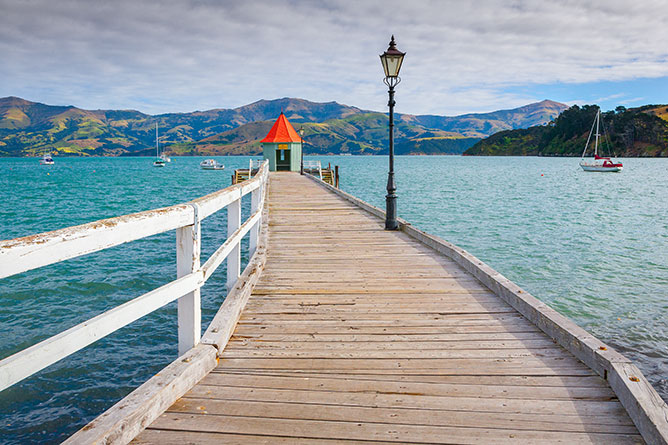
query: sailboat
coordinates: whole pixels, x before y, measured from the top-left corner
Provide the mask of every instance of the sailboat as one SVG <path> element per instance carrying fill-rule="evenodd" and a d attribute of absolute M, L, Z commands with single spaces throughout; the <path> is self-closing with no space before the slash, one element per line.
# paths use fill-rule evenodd
<path fill-rule="evenodd" d="M 165 161 L 159 154 L 158 132 L 158 123 L 156 123 L 156 159 L 153 163 L 154 168 L 155 167 L 164 167 L 165 165 Z"/>
<path fill-rule="evenodd" d="M 598 144 L 600 135 L 599 131 L 600 121 L 600 108 L 599 108 L 591 128 L 580 163 L 581 168 L 585 171 L 590 172 L 621 172 L 624 164 L 613 162 L 610 157 L 603 157 L 598 155 Z M 585 157 L 592 134 L 596 127 L 595 133 L 594 160 L 585 160 Z"/>

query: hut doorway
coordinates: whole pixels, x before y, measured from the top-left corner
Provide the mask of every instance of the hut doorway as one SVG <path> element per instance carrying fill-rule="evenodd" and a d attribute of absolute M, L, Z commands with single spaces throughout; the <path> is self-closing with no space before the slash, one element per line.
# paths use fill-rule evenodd
<path fill-rule="evenodd" d="M 283 149 L 281 150 L 276 150 L 276 171 L 291 171 L 291 150 L 287 149 Z"/>

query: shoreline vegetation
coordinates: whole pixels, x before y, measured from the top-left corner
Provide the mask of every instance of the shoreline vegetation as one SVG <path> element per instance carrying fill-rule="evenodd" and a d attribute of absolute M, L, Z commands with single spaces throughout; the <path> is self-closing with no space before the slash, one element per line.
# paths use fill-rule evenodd
<path fill-rule="evenodd" d="M 555 120 L 547 125 L 499 132 L 479 142 L 463 153 L 468 156 L 540 156 L 580 157 L 585 146 L 598 107 L 594 105 L 585 105 L 581 107 L 576 105 L 561 113 Z M 612 111 L 601 113 L 601 140 L 599 144 L 599 152 L 603 155 L 623 158 L 642 157 L 668 157 L 668 105 L 647 105 L 642 107 L 627 109 L 621 106 Z"/>

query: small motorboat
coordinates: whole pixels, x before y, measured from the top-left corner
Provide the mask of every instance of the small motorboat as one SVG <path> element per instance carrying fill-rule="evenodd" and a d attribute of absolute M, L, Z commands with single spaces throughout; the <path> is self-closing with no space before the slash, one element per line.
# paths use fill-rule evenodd
<path fill-rule="evenodd" d="M 46 153 L 48 154 L 44 154 L 40 160 L 40 165 L 54 165 L 55 163 L 50 153 Z"/>
<path fill-rule="evenodd" d="M 599 108 L 593 123 L 581 158 L 580 165 L 583 170 L 589 172 L 621 172 L 624 164 L 613 162 L 610 157 L 603 157 L 598 155 L 600 117 L 600 110 Z M 595 128 L 594 160 L 585 160 L 585 157 L 592 134 L 594 131 L 594 126 Z M 607 134 L 606 136 L 606 142 L 607 140 Z"/>
<path fill-rule="evenodd" d="M 206 159 L 200 163 L 200 167 L 205 170 L 222 170 L 226 167 L 224 165 L 217 162 L 216 160 L 212 159 Z"/>

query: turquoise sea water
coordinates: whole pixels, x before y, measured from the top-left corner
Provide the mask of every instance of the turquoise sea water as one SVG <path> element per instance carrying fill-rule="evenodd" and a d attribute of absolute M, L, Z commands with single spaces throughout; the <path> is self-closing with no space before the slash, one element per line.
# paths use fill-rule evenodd
<path fill-rule="evenodd" d="M 624 159 L 625 171 L 617 175 L 580 172 L 576 158 L 396 157 L 399 215 L 423 230 L 433 233 L 466 249 L 621 352 L 634 360 L 666 400 L 668 395 L 668 159 Z M 199 170 L 200 158 L 176 158 L 163 169 L 152 168 L 150 158 L 57 158 L 54 167 L 40 167 L 36 159 L 0 159 L 0 239 L 9 239 L 95 220 L 187 201 L 227 186 L 233 169 L 249 165 L 246 157 L 220 157 L 226 168 L 224 172 Z M 176 308 L 174 303 L 0 393 L 0 443 L 56 443 L 67 437 L 173 360 L 176 355 Z M 174 233 L 170 232 L 0 280 L 0 359 L 176 278 Z M 341 166 L 341 188 L 373 204 L 384 208 L 387 157 L 311 157 Z M 203 289 L 203 326 L 207 324 L 224 298 L 225 269 L 221 267 Z M 225 211 L 203 222 L 203 259 L 225 239 Z"/>

